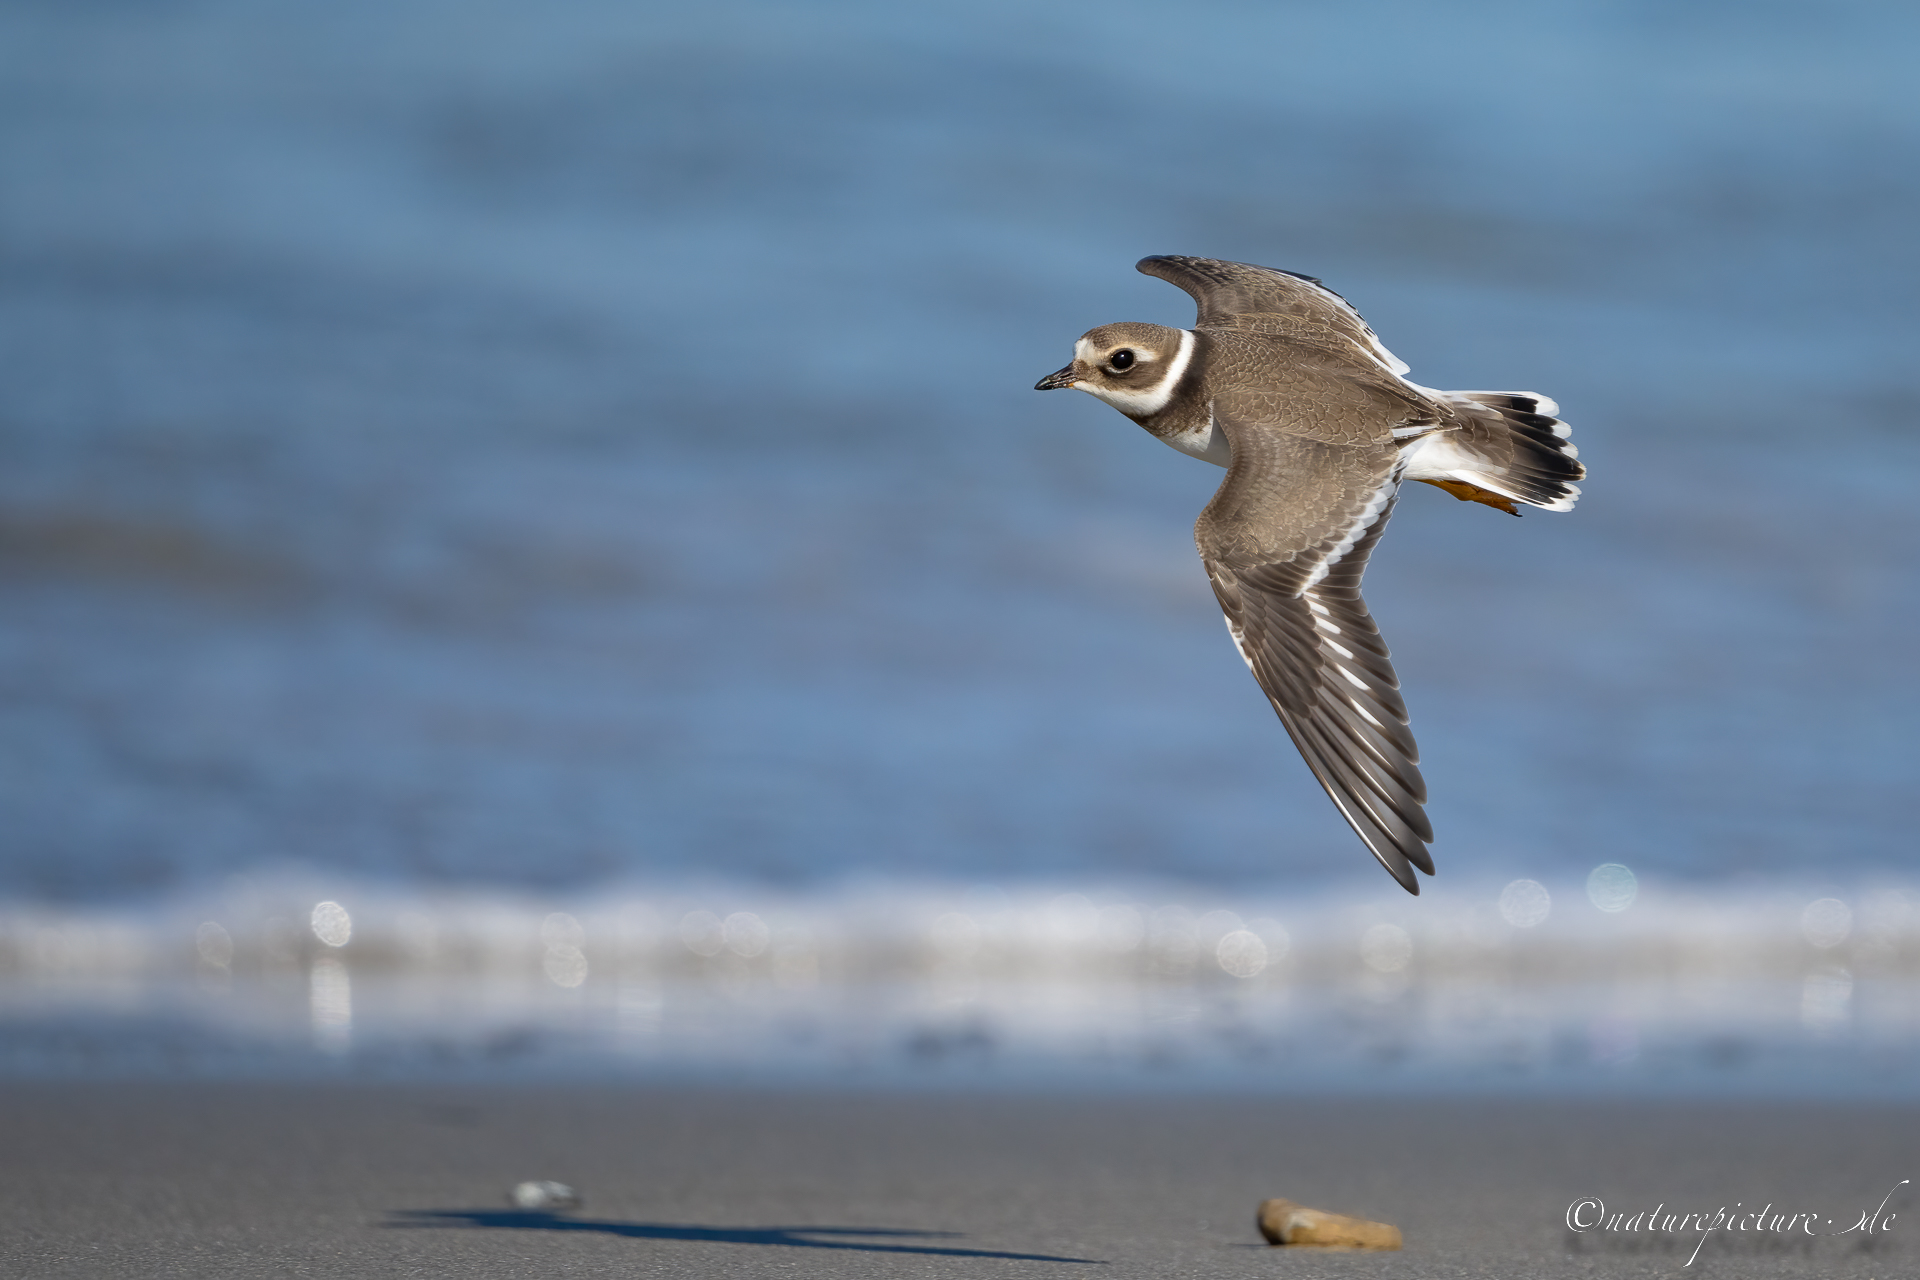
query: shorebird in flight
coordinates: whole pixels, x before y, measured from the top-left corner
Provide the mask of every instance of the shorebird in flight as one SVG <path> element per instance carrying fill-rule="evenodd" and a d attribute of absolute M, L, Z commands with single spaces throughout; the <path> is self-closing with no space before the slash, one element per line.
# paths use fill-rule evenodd
<path fill-rule="evenodd" d="M 1138 271 L 1169 281 L 1195 298 L 1199 318 L 1189 331 L 1132 321 L 1095 327 L 1077 340 L 1072 363 L 1038 382 L 1036 389 L 1080 388 L 1117 409 L 1173 448 L 1227 468 L 1227 476 L 1195 526 L 1196 543 L 1236 645 L 1320 784 L 1375 857 L 1411 893 L 1419 893 L 1414 868 L 1433 875 L 1425 787 L 1396 674 L 1360 593 L 1362 575 L 1405 481 L 1414 479 L 1518 516 L 1517 502 L 1558 512 L 1572 509 L 1584 471 L 1554 401 L 1533 392 L 1439 391 L 1417 385 L 1349 303 L 1311 277 L 1255 265 L 1183 256 L 1154 256 L 1137 263 Z"/>

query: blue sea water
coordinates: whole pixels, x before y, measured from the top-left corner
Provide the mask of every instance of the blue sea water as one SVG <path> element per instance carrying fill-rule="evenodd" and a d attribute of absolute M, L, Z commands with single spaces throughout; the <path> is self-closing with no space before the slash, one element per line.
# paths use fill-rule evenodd
<path fill-rule="evenodd" d="M 1314 785 L 1227 643 L 1186 532 L 1220 473 L 1170 452 L 1091 399 L 1029 391 L 1095 323 L 1191 320 L 1186 297 L 1130 269 L 1147 252 L 1234 257 L 1316 274 L 1353 301 L 1424 385 L 1534 389 L 1558 399 L 1593 474 L 1576 512 L 1514 520 L 1424 489 L 1405 498 L 1368 579 L 1422 742 L 1442 878 L 1484 902 L 1515 877 L 1574 893 L 1595 865 L 1620 862 L 1675 901 L 1757 902 L 1742 930 L 1790 942 L 1799 905 L 1833 894 L 1856 906 L 1909 880 L 1920 435 L 1910 386 L 1920 125 L 1911 70 L 1920 16 L 1899 4 L 1236 4 L 1031 6 L 363 2 L 14 3 L 0 11 L 0 886 L 16 973 L 73 953 L 82 919 L 178 941 L 272 887 L 245 929 L 338 898 L 373 916 L 507 902 L 528 921 L 633 897 L 727 910 L 771 896 L 844 923 L 875 893 L 936 918 L 975 885 L 1112 903 L 1367 903 L 1392 891 Z"/>

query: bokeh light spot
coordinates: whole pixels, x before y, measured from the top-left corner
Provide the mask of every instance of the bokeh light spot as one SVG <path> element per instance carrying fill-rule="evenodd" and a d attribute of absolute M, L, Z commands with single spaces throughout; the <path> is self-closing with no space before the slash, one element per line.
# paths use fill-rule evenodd
<path fill-rule="evenodd" d="M 750 912 L 737 912 L 729 915 L 722 924 L 722 932 L 727 948 L 745 958 L 756 958 L 765 951 L 771 940 L 771 931 L 757 914 Z"/>
<path fill-rule="evenodd" d="M 314 936 L 325 945 L 332 948 L 345 947 L 352 937 L 352 920 L 346 909 L 336 902 L 330 900 L 318 903 L 311 912 L 310 925 Z"/>
<path fill-rule="evenodd" d="M 543 959 L 543 970 L 551 982 L 563 988 L 576 988 L 583 984 L 589 974 L 589 963 L 584 953 L 577 946 L 561 943 L 549 946 Z"/>
<path fill-rule="evenodd" d="M 1246 929 L 1238 929 L 1222 935 L 1215 949 L 1217 962 L 1224 971 L 1235 977 L 1245 979 L 1254 977 L 1267 967 L 1268 951 L 1265 941 L 1256 934 Z"/>
<path fill-rule="evenodd" d="M 1633 872 L 1623 864 L 1607 863 L 1596 867 L 1587 878 L 1586 893 L 1592 905 L 1602 912 L 1615 913 L 1626 910 L 1634 901 L 1637 895 L 1637 879 Z"/>
<path fill-rule="evenodd" d="M 1502 890 L 1498 902 L 1501 917 L 1510 925 L 1520 928 L 1534 928 L 1548 919 L 1551 908 L 1551 896 L 1543 885 L 1531 879 L 1519 879 L 1510 883 Z"/>

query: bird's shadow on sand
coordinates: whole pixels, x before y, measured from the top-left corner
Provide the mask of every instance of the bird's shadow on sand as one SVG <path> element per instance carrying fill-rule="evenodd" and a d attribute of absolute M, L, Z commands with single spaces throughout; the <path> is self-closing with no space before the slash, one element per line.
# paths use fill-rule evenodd
<path fill-rule="evenodd" d="M 955 1239 L 962 1233 L 927 1230 L 817 1226 L 721 1227 L 579 1218 L 542 1212 L 485 1209 L 481 1210 L 397 1210 L 385 1225 L 394 1228 L 481 1228 L 567 1232 L 594 1232 L 636 1239 L 704 1243 L 737 1244 L 950 1257 L 1105 1265 L 1094 1259 L 941 1246 L 924 1243 L 875 1243 L 846 1237 L 868 1237 L 888 1241 Z"/>

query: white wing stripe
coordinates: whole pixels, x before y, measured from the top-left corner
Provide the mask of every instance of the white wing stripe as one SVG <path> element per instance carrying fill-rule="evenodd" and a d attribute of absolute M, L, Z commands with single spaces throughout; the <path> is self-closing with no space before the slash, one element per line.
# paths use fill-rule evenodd
<path fill-rule="evenodd" d="M 1251 672 L 1255 670 L 1253 658 L 1245 641 L 1244 632 L 1242 628 L 1236 624 L 1232 618 L 1223 614 L 1223 618 L 1238 652 Z"/>
<path fill-rule="evenodd" d="M 1319 584 L 1339 561 L 1357 544 L 1395 495 L 1401 480 L 1397 468 L 1375 493 L 1346 531 L 1340 542 L 1335 545 L 1312 571 L 1302 588 L 1302 593 Z"/>

